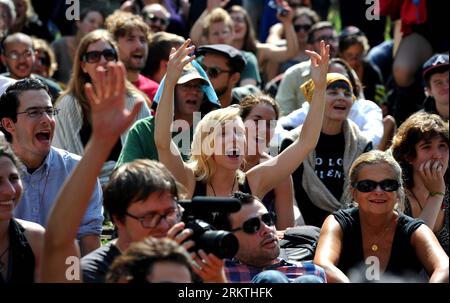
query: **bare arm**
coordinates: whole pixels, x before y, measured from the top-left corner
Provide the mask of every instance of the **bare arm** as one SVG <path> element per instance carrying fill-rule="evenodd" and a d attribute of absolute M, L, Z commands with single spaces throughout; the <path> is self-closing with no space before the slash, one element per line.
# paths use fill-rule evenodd
<path fill-rule="evenodd" d="M 445 171 L 443 170 L 443 166 L 440 161 L 429 160 L 420 164 L 419 171 L 420 180 L 429 192 L 436 192 L 445 193 L 445 184 L 444 177 Z M 426 225 L 431 228 L 435 232 L 439 232 L 442 228 L 444 217 L 442 213 L 438 221 L 438 217 L 441 212 L 441 206 L 445 195 L 435 195 L 433 196 L 428 196 L 426 205 L 420 213 L 419 218 L 423 219 Z"/>
<path fill-rule="evenodd" d="M 439 243 L 432 231 L 425 225 L 421 225 L 413 234 L 411 238 L 411 243 L 415 249 L 417 255 L 430 277 L 429 282 L 440 283 L 449 283 L 449 258 Z"/>
<path fill-rule="evenodd" d="M 67 268 L 66 261 L 69 256 L 80 256 L 75 240 L 78 229 L 86 210 L 103 164 L 120 135 L 130 125 L 140 109 L 141 103 L 136 104 L 131 113 L 125 108 L 125 69 L 122 63 L 109 62 L 107 72 L 99 66 L 93 81 L 97 89 L 95 93 L 92 84 L 86 84 L 85 91 L 91 106 L 92 128 L 92 135 L 86 147 L 84 155 L 61 190 L 49 218 L 44 244 L 41 278 L 41 282 L 68 282 L 65 275 Z"/>
<path fill-rule="evenodd" d="M 327 282 L 333 283 L 340 282 L 350 282 L 349 278 L 337 267 L 342 251 L 343 232 L 339 224 L 336 220 L 333 215 L 329 215 L 324 222 L 321 229 L 320 236 L 314 259 L 314 263 L 324 268 L 327 278 Z"/>
<path fill-rule="evenodd" d="M 229 0 L 207 0 L 207 7 L 195 22 L 192 27 L 190 33 L 190 38 L 195 45 L 201 45 L 203 41 L 202 40 L 203 32 L 202 34 L 203 22 L 205 18 L 214 8 L 219 7 L 225 7 Z"/>
<path fill-rule="evenodd" d="M 281 63 L 286 61 L 296 56 L 299 51 L 298 39 L 293 25 L 292 20 L 294 15 L 293 11 L 284 0 L 284 6 L 288 13 L 286 16 L 277 15 L 278 19 L 283 23 L 283 27 L 285 30 L 287 46 L 280 47 L 272 44 L 266 43 L 258 43 L 257 47 L 258 49 L 259 63 L 267 61 Z"/>
<path fill-rule="evenodd" d="M 329 48 L 322 40 L 321 45 L 321 55 L 314 52 L 306 51 L 311 58 L 311 75 L 315 85 L 313 98 L 309 111 L 298 139 L 279 155 L 271 159 L 252 168 L 247 174 L 250 185 L 253 193 L 259 197 L 263 197 L 269 190 L 273 188 L 282 180 L 292 174 L 303 161 L 311 151 L 313 151 L 318 141 L 322 125 L 325 105 L 326 77 L 328 68 L 329 54 Z"/>
<path fill-rule="evenodd" d="M 180 76 L 184 66 L 191 62 L 195 57 L 187 56 L 193 49 L 193 47 L 189 47 L 190 39 L 188 39 L 178 50 L 172 49 L 171 54 L 169 58 L 163 92 L 157 110 L 155 117 L 155 144 L 157 148 L 160 162 L 164 164 L 172 173 L 177 181 L 180 182 L 190 193 L 195 182 L 193 173 L 191 169 L 185 166 L 177 146 L 172 142 L 171 127 L 171 121 L 173 121 L 174 109 L 174 92 L 176 84 Z"/>
<path fill-rule="evenodd" d="M 294 203 L 293 184 L 292 179 L 289 175 L 289 177 L 283 181 L 274 189 L 275 193 L 275 209 L 277 216 L 277 221 L 276 226 L 278 230 L 283 230 L 289 227 L 295 226 L 294 207 Z"/>

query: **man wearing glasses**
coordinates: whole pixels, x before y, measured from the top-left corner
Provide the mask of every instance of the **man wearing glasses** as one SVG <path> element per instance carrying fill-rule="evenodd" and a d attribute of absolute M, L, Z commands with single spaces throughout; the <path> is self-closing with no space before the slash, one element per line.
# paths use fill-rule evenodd
<path fill-rule="evenodd" d="M 232 90 L 240 80 L 240 76 L 246 66 L 246 62 L 240 51 L 232 46 L 224 44 L 213 44 L 199 47 L 196 52 L 197 56 L 203 56 L 199 60 L 203 69 L 204 69 L 220 101 L 222 108 L 226 107 L 233 104 L 239 104 L 239 99 L 232 94 Z"/>
<path fill-rule="evenodd" d="M 154 33 L 166 31 L 168 26 L 170 22 L 170 14 L 165 7 L 157 3 L 153 3 L 155 4 L 150 4 L 145 6 L 142 11 L 142 15 L 145 22 L 149 27 L 151 32 Z"/>
<path fill-rule="evenodd" d="M 15 217 L 37 223 L 45 227 L 51 210 L 61 187 L 81 158 L 64 150 L 55 148 L 51 146 L 55 128 L 55 116 L 59 110 L 53 107 L 47 86 L 39 80 L 28 78 L 14 82 L 3 94 L 0 99 L 0 114 L 1 130 L 24 165 L 22 172 L 22 180 L 25 189 L 20 202 L 15 209 Z M 102 193 L 99 181 L 90 200 L 89 207 L 80 226 L 77 237 L 80 242 L 81 253 L 85 254 L 99 247 L 103 220 L 102 207 Z"/>
<path fill-rule="evenodd" d="M 49 90 L 53 103 L 55 102 L 61 91 L 60 86 L 54 81 L 32 73 L 33 66 L 36 59 L 36 53 L 34 49 L 32 39 L 28 35 L 21 33 L 16 33 L 6 37 L 3 43 L 2 53 L 0 57 L 3 63 L 8 68 L 8 72 L 1 75 L 18 80 L 30 77 L 40 80 L 46 84 Z"/>
<path fill-rule="evenodd" d="M 265 206 L 257 197 L 239 192 L 235 192 L 233 197 L 239 199 L 242 205 L 241 209 L 237 212 L 229 214 L 220 214 L 216 217 L 214 226 L 218 229 L 227 230 L 233 232 L 238 239 L 239 243 L 239 250 L 233 260 L 226 260 L 225 265 L 225 272 L 229 282 L 240 283 L 287 283 L 291 282 L 296 283 L 322 283 L 326 282 L 324 270 L 310 262 L 299 262 L 293 263 L 280 258 L 280 247 L 276 232 L 274 214 L 268 212 Z"/>
<path fill-rule="evenodd" d="M 194 246 L 194 242 L 188 239 L 192 234 L 192 230 L 184 228 L 185 224 L 181 222 L 182 210 L 178 205 L 177 201 L 179 193 L 175 179 L 165 166 L 159 162 L 140 159 L 120 166 L 113 174 L 104 191 L 104 204 L 118 230 L 118 238 L 105 245 L 81 259 L 81 267 L 83 271 L 83 282 L 94 283 L 104 283 L 106 274 L 114 260 L 126 250 L 130 244 L 142 241 L 149 237 L 160 238 L 166 237 L 171 238 L 188 249 Z M 220 260 L 212 255 L 204 256 L 203 261 L 207 262 Z M 222 272 L 223 266 L 213 267 L 218 276 L 224 277 Z M 224 282 L 211 280 L 206 282 Z"/>

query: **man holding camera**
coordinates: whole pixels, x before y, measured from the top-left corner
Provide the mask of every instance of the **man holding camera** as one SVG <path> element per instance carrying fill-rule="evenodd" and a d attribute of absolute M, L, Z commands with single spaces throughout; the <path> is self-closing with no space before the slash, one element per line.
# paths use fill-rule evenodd
<path fill-rule="evenodd" d="M 192 234 L 192 230 L 184 228 L 185 224 L 181 221 L 181 210 L 177 203 L 178 191 L 175 180 L 170 172 L 159 162 L 140 159 L 120 166 L 113 174 L 104 191 L 104 207 L 109 213 L 118 230 L 118 238 L 103 246 L 81 259 L 81 264 L 84 282 L 101 283 L 105 281 L 105 276 L 114 260 L 126 250 L 131 243 L 136 243 L 150 237 L 161 238 L 168 237 L 183 245 L 187 249 L 194 247 L 194 242 L 188 239 Z M 195 261 L 192 270 L 206 282 L 226 282 L 223 272 L 223 261 L 211 254 L 206 254 L 202 249 L 192 255 Z"/>
<path fill-rule="evenodd" d="M 215 219 L 215 227 L 233 232 L 239 242 L 239 248 L 235 257 L 231 260 L 226 260 L 225 265 L 225 272 L 229 281 L 236 283 L 322 283 L 326 282 L 325 271 L 320 267 L 315 265 L 311 262 L 289 262 L 279 257 L 280 253 L 280 247 L 276 232 L 274 215 L 268 212 L 266 208 L 257 197 L 237 191 L 234 195 L 241 203 L 241 209 L 237 212 L 229 214 L 219 214 Z"/>

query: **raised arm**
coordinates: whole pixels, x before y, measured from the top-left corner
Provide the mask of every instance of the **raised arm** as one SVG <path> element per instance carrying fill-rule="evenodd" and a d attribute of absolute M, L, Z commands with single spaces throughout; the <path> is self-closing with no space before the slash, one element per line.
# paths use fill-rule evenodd
<path fill-rule="evenodd" d="M 317 143 L 319 138 L 322 125 L 325 105 L 326 77 L 328 69 L 329 55 L 329 47 L 322 41 L 320 45 L 321 50 L 320 55 L 311 51 L 306 51 L 311 59 L 311 76 L 314 83 L 314 92 L 310 108 L 298 139 L 278 156 L 271 159 L 256 166 L 246 173 L 253 193 L 262 198 L 266 193 L 277 185 L 280 181 L 285 179 L 294 172 L 307 156 L 311 152 L 315 149 Z"/>
<path fill-rule="evenodd" d="M 189 168 L 185 166 L 177 146 L 173 143 L 172 139 L 171 127 L 174 115 L 174 92 L 177 82 L 181 75 L 184 66 L 191 62 L 196 56 L 188 56 L 194 49 L 194 47 L 189 47 L 191 40 L 189 39 L 177 50 L 172 48 L 167 67 L 167 72 L 164 83 L 163 92 L 159 103 L 157 109 L 155 117 L 155 142 L 158 152 L 159 159 L 172 173 L 177 181 L 179 182 L 189 190 L 192 186 L 194 177 L 192 172 Z"/>
<path fill-rule="evenodd" d="M 61 190 L 50 215 L 45 236 L 40 282 L 81 282 L 78 280 L 67 281 L 66 274 L 71 263 L 66 264 L 68 257 L 79 257 L 79 252 L 75 240 L 80 224 L 85 213 L 99 174 L 104 163 L 120 135 L 130 125 L 137 114 L 142 103 L 137 103 L 130 113 L 125 107 L 125 69 L 122 63 L 111 63 L 107 65 L 107 70 L 98 66 L 93 82 L 95 82 L 96 92 L 91 84 L 86 84 L 85 89 L 91 107 L 92 129 L 92 135 L 86 147 L 84 155 Z"/>
<path fill-rule="evenodd" d="M 316 250 L 314 259 L 314 263 L 324 268 L 327 277 L 327 281 L 331 283 L 342 282 L 351 282 L 348 278 L 337 266 L 342 252 L 343 232 L 339 224 L 336 220 L 333 215 L 329 215 L 325 221 L 321 229 L 320 236 Z"/>
<path fill-rule="evenodd" d="M 298 39 L 292 22 L 294 14 L 293 10 L 289 6 L 286 1 L 283 1 L 283 6 L 289 13 L 285 16 L 277 15 L 278 19 L 282 22 L 285 32 L 287 45 L 282 47 L 277 46 L 273 44 L 267 43 L 259 43 L 257 44 L 259 59 L 258 57 L 260 63 L 266 61 L 281 63 L 286 61 L 296 56 L 299 51 Z"/>

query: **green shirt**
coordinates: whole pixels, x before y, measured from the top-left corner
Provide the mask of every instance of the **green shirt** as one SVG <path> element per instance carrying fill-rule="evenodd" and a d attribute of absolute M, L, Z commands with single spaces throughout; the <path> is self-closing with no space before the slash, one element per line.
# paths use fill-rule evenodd
<path fill-rule="evenodd" d="M 129 132 L 116 165 L 116 168 L 125 163 L 131 162 L 137 159 L 144 159 L 159 160 L 157 149 L 154 139 L 155 125 L 155 121 L 153 116 L 152 116 L 138 120 L 129 131 Z M 181 139 L 178 145 L 181 154 L 184 161 L 189 160 L 190 146 L 192 139 L 192 127 L 191 127 L 188 135 L 185 130 L 184 134 L 189 137 L 189 147 L 185 142 L 183 150 L 182 148 Z M 182 136 L 182 132 L 172 132 L 172 138 L 179 135 Z"/>

